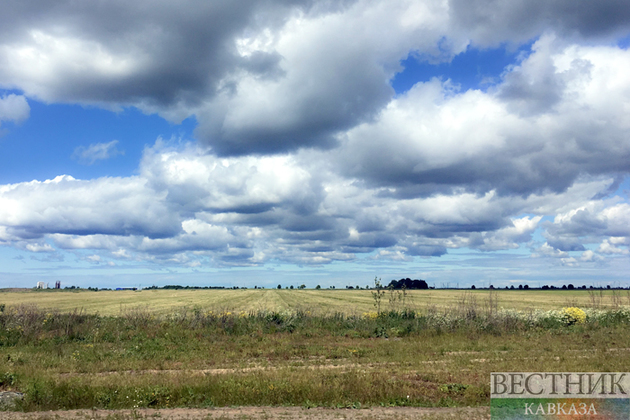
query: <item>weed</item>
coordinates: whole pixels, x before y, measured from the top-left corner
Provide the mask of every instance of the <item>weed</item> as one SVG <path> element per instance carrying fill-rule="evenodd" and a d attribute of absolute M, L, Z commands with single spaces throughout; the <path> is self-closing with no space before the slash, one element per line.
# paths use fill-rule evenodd
<path fill-rule="evenodd" d="M 590 303 L 591 308 L 596 309 L 600 309 L 602 306 L 603 295 L 603 291 L 601 290 L 597 291 L 593 290 L 588 290 L 588 292 Z M 574 306 L 578 306 L 576 305 L 571 305 Z"/>
<path fill-rule="evenodd" d="M 462 384 L 458 383 L 447 383 L 449 384 L 444 384 L 439 387 L 439 391 L 450 394 L 463 394 L 469 386 L 467 385 Z"/>
<path fill-rule="evenodd" d="M 610 295 L 609 296 L 611 302 L 611 306 L 613 309 L 617 309 L 622 306 L 622 299 L 621 292 L 620 292 L 616 290 L 612 290 Z"/>
<path fill-rule="evenodd" d="M 374 300 L 374 305 L 379 315 L 381 312 L 381 303 L 382 299 L 385 294 L 385 292 L 382 287 L 381 280 L 375 277 L 374 282 L 374 288 L 375 290 L 371 292 L 372 296 Z"/>

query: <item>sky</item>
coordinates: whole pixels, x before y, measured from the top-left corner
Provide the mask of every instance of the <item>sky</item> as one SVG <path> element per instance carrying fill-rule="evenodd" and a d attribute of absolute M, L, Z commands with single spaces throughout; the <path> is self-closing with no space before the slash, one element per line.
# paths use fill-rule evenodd
<path fill-rule="evenodd" d="M 171 284 L 206 286 L 363 286 L 405 277 L 423 279 L 434 287 L 488 287 L 560 285 L 630 287 L 630 10 L 625 0 L 225 0 L 75 2 L 68 0 L 5 0 L 0 3 L 0 287 L 33 287 L 39 281 L 84 287 L 142 287 Z"/>

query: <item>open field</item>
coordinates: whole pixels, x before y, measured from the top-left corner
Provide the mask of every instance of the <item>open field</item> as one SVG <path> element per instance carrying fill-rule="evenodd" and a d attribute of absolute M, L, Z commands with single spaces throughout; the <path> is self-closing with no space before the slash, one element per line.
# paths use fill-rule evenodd
<path fill-rule="evenodd" d="M 165 314 L 182 307 L 219 311 L 281 311 L 291 309 L 301 309 L 325 313 L 341 312 L 347 315 L 358 314 L 375 310 L 372 290 L 324 289 L 320 290 L 236 289 L 208 289 L 202 290 L 153 290 L 131 291 L 43 290 L 0 291 L 0 304 L 15 305 L 35 305 L 40 309 L 67 312 L 79 309 L 86 313 L 105 315 L 118 315 L 129 309 L 141 307 L 157 314 Z M 499 307 L 521 310 L 540 309 L 546 310 L 557 309 L 567 306 L 592 307 L 613 307 L 621 305 L 630 305 L 630 290 L 508 290 L 496 289 Z M 430 306 L 445 308 L 455 305 L 465 296 L 472 296 L 481 303 L 489 294 L 489 290 L 409 290 L 405 306 L 415 310 L 422 310 Z M 389 309 L 389 291 L 382 298 L 382 309 Z"/>
<path fill-rule="evenodd" d="M 380 314 L 376 312 L 371 290 L 266 290 L 198 290 L 123 292 L 53 291 L 0 293 L 0 391 L 18 391 L 25 395 L 13 408 L 24 412 L 40 412 L 26 417 L 15 412 L 12 418 L 153 418 L 153 409 L 191 408 L 198 411 L 159 411 L 160 418 L 264 418 L 431 419 L 458 418 L 465 407 L 473 407 L 469 418 L 488 418 L 490 372 L 500 371 L 630 371 L 630 315 L 626 295 L 616 291 L 525 291 L 411 291 L 403 300 L 389 301 L 389 291 L 382 298 Z M 585 319 L 569 319 L 560 311 L 543 312 L 539 309 L 559 309 L 565 306 L 599 307 L 587 310 Z M 45 410 L 78 410 L 86 412 L 55 412 L 54 417 L 46 417 Z M 500 311 L 500 307 L 518 307 L 522 312 Z M 229 410 L 225 407 L 241 407 L 241 412 Z M 90 411 L 94 409 L 131 411 Z"/>

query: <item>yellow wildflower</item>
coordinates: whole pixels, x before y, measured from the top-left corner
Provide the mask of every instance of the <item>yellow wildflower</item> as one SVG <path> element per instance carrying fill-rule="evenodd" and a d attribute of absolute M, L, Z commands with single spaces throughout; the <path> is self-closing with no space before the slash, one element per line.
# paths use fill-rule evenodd
<path fill-rule="evenodd" d="M 581 309 L 576 307 L 566 307 L 568 308 L 563 308 L 562 313 L 562 319 L 567 325 L 580 324 L 584 323 L 586 320 L 586 316 L 585 312 Z"/>

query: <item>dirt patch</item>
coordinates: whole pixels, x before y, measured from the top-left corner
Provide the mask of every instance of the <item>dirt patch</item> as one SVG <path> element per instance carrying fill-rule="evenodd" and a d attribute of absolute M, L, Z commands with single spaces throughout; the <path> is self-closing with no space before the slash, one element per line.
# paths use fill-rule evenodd
<path fill-rule="evenodd" d="M 16 401 L 23 398 L 23 394 L 18 392 L 10 391 L 2 391 L 0 394 L 0 410 L 9 409 L 13 409 Z"/>
<path fill-rule="evenodd" d="M 296 407 L 240 407 L 238 408 L 184 409 L 186 408 L 154 410 L 148 409 L 126 410 L 78 410 L 25 413 L 9 412 L 0 413 L 2 418 L 8 420 L 124 420 L 129 419 L 138 420 L 142 419 L 179 420 L 213 419 L 220 420 L 366 420 L 457 420 L 461 419 L 472 420 L 483 420 L 490 419 L 489 407 L 465 408 L 420 408 L 398 407 L 380 407 L 365 409 L 337 409 L 315 408 L 308 409 Z"/>
<path fill-rule="evenodd" d="M 281 369 L 328 370 L 335 369 L 349 370 L 356 369 L 362 370 L 371 369 L 386 366 L 395 366 L 395 363 L 369 363 L 365 364 L 349 363 L 341 363 L 334 365 L 330 364 L 310 365 L 304 365 L 298 366 L 294 365 L 276 366 L 258 366 L 238 368 L 189 369 L 168 369 L 160 370 L 154 369 L 136 370 L 114 371 L 108 371 L 93 373 L 69 372 L 59 374 L 59 377 L 73 377 L 92 376 L 101 377 L 115 375 L 141 375 L 174 374 L 200 375 L 204 376 L 209 375 L 221 375 L 239 373 L 245 373 L 263 371 L 275 371 Z"/>

